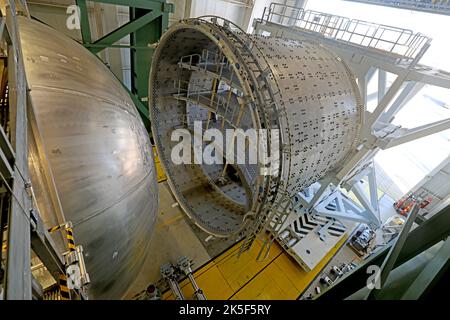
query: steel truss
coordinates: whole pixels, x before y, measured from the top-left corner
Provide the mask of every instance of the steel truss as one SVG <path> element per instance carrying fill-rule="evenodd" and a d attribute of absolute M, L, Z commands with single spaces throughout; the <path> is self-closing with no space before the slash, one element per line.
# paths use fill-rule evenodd
<path fill-rule="evenodd" d="M 447 0 L 392 0 L 345 0 L 350 1 L 390 7 L 410 10 L 421 11 L 430 13 L 446 15 L 450 15 L 450 2 Z"/>
<path fill-rule="evenodd" d="M 448 264 L 449 259 L 448 242 L 447 238 L 450 234 L 450 206 L 447 206 L 413 230 L 408 233 L 404 233 L 406 238 L 397 243 L 394 239 L 386 246 L 375 252 L 363 262 L 364 263 L 338 281 L 331 287 L 318 296 L 317 299 L 324 300 L 335 300 L 344 299 L 366 286 L 369 274 L 368 267 L 373 266 L 380 266 L 384 281 L 391 271 L 397 268 L 438 243 L 445 240 L 435 259 L 432 259 L 425 269 L 419 275 L 404 294 L 404 298 L 419 298 L 424 292 L 424 290 L 430 287 L 431 283 Z M 375 290 L 369 298 L 382 298 L 382 292 Z M 390 260 L 385 259 L 390 256 Z"/>
<path fill-rule="evenodd" d="M 262 18 L 254 20 L 255 33 L 304 40 L 313 40 L 331 48 L 335 52 L 349 65 L 357 78 L 364 104 L 367 102 L 367 84 L 378 69 L 378 104 L 373 112 L 365 111 L 360 143 L 345 165 L 320 181 L 320 188 L 316 191 L 312 200 L 305 204 L 305 211 L 317 210 L 324 215 L 336 217 L 336 213 L 324 212 L 317 205 L 337 192 L 342 192 L 337 188 L 342 188 L 354 193 L 363 207 L 359 214 L 352 211 L 339 213 L 339 217 L 355 221 L 360 221 L 379 226 L 379 212 L 376 194 L 376 183 L 374 179 L 372 161 L 378 151 L 388 149 L 450 128 L 450 119 L 445 119 L 414 128 L 403 128 L 392 123 L 395 116 L 420 90 L 425 84 L 450 89 L 450 76 L 448 72 L 436 69 L 418 63 L 431 44 L 431 39 L 419 33 L 415 33 L 409 30 L 362 21 L 320 12 L 312 11 L 280 4 L 272 3 L 264 12 Z M 369 194 L 363 191 L 359 183 L 363 176 L 368 177 L 369 187 Z M 387 72 L 396 75 L 396 79 L 388 89 L 386 82 Z"/>

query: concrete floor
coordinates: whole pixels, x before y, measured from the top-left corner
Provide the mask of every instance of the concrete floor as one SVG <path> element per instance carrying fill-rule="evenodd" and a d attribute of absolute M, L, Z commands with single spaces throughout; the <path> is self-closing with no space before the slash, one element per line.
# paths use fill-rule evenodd
<path fill-rule="evenodd" d="M 195 270 L 221 253 L 235 243 L 235 240 L 231 239 L 226 240 L 208 237 L 208 234 L 204 232 L 191 222 L 176 203 L 174 198 L 166 181 L 159 183 L 159 206 L 155 228 L 150 245 L 149 254 L 140 273 L 135 281 L 126 294 L 124 299 L 130 299 L 138 293 L 145 289 L 149 284 L 158 282 L 161 278 L 160 271 L 160 266 L 171 261 L 174 265 L 181 256 L 185 256 L 193 260 L 193 269 Z"/>
<path fill-rule="evenodd" d="M 156 223 L 150 246 L 150 253 L 147 258 L 142 269 L 134 283 L 130 288 L 124 298 L 129 299 L 134 295 L 145 289 L 151 283 L 156 283 L 160 278 L 160 266 L 169 262 L 175 263 L 180 256 L 187 256 L 193 260 L 195 266 L 200 266 L 210 260 L 210 256 L 187 222 L 184 214 L 178 206 L 171 206 L 176 202 L 172 195 L 166 181 L 159 184 L 159 206 Z"/>

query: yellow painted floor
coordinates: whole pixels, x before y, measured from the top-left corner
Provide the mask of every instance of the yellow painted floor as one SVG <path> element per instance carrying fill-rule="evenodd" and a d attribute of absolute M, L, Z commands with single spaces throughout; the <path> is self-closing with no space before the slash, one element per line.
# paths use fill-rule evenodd
<path fill-rule="evenodd" d="M 240 246 L 240 242 L 196 271 L 194 276 L 199 286 L 209 300 L 262 300 L 266 299 L 281 300 L 295 300 L 307 287 L 341 246 L 345 243 L 346 238 L 344 237 L 311 272 L 306 272 L 276 243 L 274 243 L 267 258 L 262 263 L 255 260 L 261 246 L 261 242 L 256 242 L 249 251 L 242 254 L 238 260 L 237 256 Z M 186 299 L 193 299 L 193 290 L 190 282 L 186 279 L 179 284 Z M 169 291 L 163 294 L 163 300 L 173 300 L 173 294 Z"/>
<path fill-rule="evenodd" d="M 158 183 L 167 180 L 167 178 L 163 169 L 158 155 L 157 150 L 155 146 L 152 147 L 153 153 L 155 166 L 157 174 L 157 179 Z"/>
<path fill-rule="evenodd" d="M 256 261 L 262 243 L 257 240 L 249 251 L 245 252 L 238 259 L 238 254 L 241 244 L 238 243 L 194 272 L 194 276 L 199 286 L 209 300 L 254 300 L 258 299 L 289 300 L 297 299 L 339 249 L 347 241 L 344 236 L 311 272 L 306 272 L 276 242 L 272 245 L 269 255 L 264 261 Z M 190 283 L 188 278 L 179 284 L 186 299 L 192 299 L 194 293 Z M 153 148 L 158 176 L 158 181 L 165 181 L 166 177 L 163 171 L 157 155 L 156 148 Z M 163 299 L 170 300 L 174 299 L 172 292 L 168 291 L 163 294 Z"/>

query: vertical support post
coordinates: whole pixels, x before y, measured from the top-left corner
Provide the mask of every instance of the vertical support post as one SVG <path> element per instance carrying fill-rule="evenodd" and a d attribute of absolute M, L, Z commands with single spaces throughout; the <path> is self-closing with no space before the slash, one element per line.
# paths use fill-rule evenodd
<path fill-rule="evenodd" d="M 422 271 L 406 291 L 401 298 L 401 300 L 416 300 L 421 298 L 433 285 L 443 273 L 447 270 L 450 263 L 450 238 L 447 238 L 442 245 L 442 246 L 437 253 L 425 267 Z"/>
<path fill-rule="evenodd" d="M 320 183 L 320 187 L 317 191 L 313 196 L 313 197 L 306 207 L 307 210 L 310 210 L 315 207 L 325 194 L 325 193 L 329 186 L 330 187 L 331 182 L 331 178 L 329 178 L 327 177 L 322 179 L 318 182 Z M 301 200 L 299 203 L 300 204 Z"/>
<path fill-rule="evenodd" d="M 158 41 L 164 31 L 168 28 L 169 20 L 169 13 L 173 12 L 173 4 L 168 3 L 164 0 L 136 0 L 132 1 L 118 0 L 90 0 L 97 3 L 105 3 L 117 5 L 129 6 L 130 23 L 118 28 L 102 38 L 95 41 L 92 41 L 86 0 L 76 0 L 80 10 L 81 31 L 84 45 L 89 48 L 92 52 L 97 53 L 106 48 L 113 46 L 118 37 L 120 39 L 130 34 L 131 83 L 131 87 L 130 94 L 141 116 L 148 131 L 150 132 L 150 123 L 148 117 L 148 89 L 150 69 L 152 58 L 152 51 L 149 45 Z M 189 12 L 193 1 L 189 0 L 186 3 L 185 14 Z M 141 24 L 153 15 L 157 17 L 143 26 Z M 146 15 L 143 20 L 136 21 L 136 20 Z"/>
<path fill-rule="evenodd" d="M 14 1 L 10 5 L 7 9 L 7 26 L 11 40 L 8 50 L 9 74 L 10 123 L 11 127 L 11 144 L 15 152 L 14 175 L 12 182 L 12 190 L 11 205 L 8 220 L 8 227 L 5 293 L 6 299 L 32 300 L 31 259 L 31 218 L 30 214 L 31 200 L 25 188 L 29 181 L 28 172 L 27 116 L 27 87 L 16 21 Z"/>
<path fill-rule="evenodd" d="M 386 71 L 379 69 L 378 70 L 378 103 L 381 101 L 386 92 L 386 87 L 387 75 Z"/>
<path fill-rule="evenodd" d="M 59 284 L 61 300 L 71 300 L 71 296 L 70 291 L 67 284 L 67 276 L 62 274 L 61 274 L 59 278 Z"/>
<path fill-rule="evenodd" d="M 186 19 L 190 18 L 191 14 L 192 4 L 192 0 L 185 0 L 184 17 L 184 19 Z"/>
<path fill-rule="evenodd" d="M 390 250 L 388 254 L 381 267 L 381 270 L 379 274 L 379 279 L 380 287 L 382 288 L 386 281 L 390 273 L 394 267 L 398 257 L 408 236 L 410 230 L 413 224 L 419 210 L 419 205 L 416 204 L 409 215 L 407 220 L 403 227 L 394 244 Z M 377 298 L 380 293 L 380 289 L 372 289 L 369 293 L 367 299 L 371 300 Z"/>
<path fill-rule="evenodd" d="M 369 189 L 370 199 L 372 206 L 374 209 L 378 214 L 378 218 L 380 219 L 379 213 L 380 215 L 378 196 L 378 189 L 376 180 L 375 167 L 375 163 L 373 162 L 369 170 L 369 172 L 367 176 L 369 185 Z"/>
<path fill-rule="evenodd" d="M 368 84 L 374 75 L 374 74 L 376 70 L 372 67 L 369 68 L 364 70 L 358 73 L 359 74 L 358 79 L 358 84 L 360 91 L 363 105 L 367 105 L 367 88 Z"/>
<path fill-rule="evenodd" d="M 141 50 L 136 48 L 143 47 L 148 47 L 149 44 L 157 42 L 163 32 L 167 29 L 169 21 L 168 18 L 168 12 L 164 12 L 161 16 L 155 19 L 148 24 L 132 33 L 130 37 L 131 45 L 133 47 L 138 47 L 130 49 L 131 62 L 131 69 L 132 73 L 131 78 L 131 91 L 132 95 L 136 95 L 138 100 L 148 109 L 148 95 L 149 77 L 152 58 L 152 54 L 147 50 Z M 137 19 L 150 12 L 148 9 L 134 8 L 130 8 L 130 21 Z"/>
<path fill-rule="evenodd" d="M 249 27 L 251 23 L 252 14 L 253 12 L 254 4 L 252 4 L 250 5 L 245 7 L 244 10 L 242 22 L 242 29 L 247 32 Z"/>
<path fill-rule="evenodd" d="M 77 0 L 77 4 L 79 8 L 80 12 L 80 19 L 81 29 L 82 39 L 84 44 L 88 44 L 92 42 L 90 26 L 89 21 L 88 11 L 87 7 L 86 0 Z"/>
<path fill-rule="evenodd" d="M 71 226 L 67 226 L 66 229 L 66 237 L 68 245 L 68 247 L 70 252 L 74 252 L 76 250 L 75 241 L 73 235 L 73 230 Z"/>

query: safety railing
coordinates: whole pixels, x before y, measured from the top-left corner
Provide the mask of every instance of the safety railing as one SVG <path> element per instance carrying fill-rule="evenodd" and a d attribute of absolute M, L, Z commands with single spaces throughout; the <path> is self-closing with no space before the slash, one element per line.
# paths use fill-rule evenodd
<path fill-rule="evenodd" d="M 204 87 L 198 84 L 187 81 L 177 80 L 174 84 L 177 89 L 177 93 L 172 96 L 176 99 L 189 102 L 214 114 L 220 118 L 232 128 L 238 128 L 232 120 L 235 116 L 236 112 L 236 108 L 230 108 L 230 100 L 220 94 L 223 93 L 229 93 L 228 89 L 214 91 L 209 88 Z M 193 122 L 189 121 L 185 124 L 192 127 Z"/>
<path fill-rule="evenodd" d="M 450 15 L 450 1 L 446 0 L 345 0 L 349 1 L 365 3 L 383 6 L 387 6 L 412 10 L 414 10 Z"/>
<path fill-rule="evenodd" d="M 194 54 L 181 57 L 181 58 L 178 64 L 179 66 L 190 69 L 195 69 L 199 70 L 208 71 L 216 74 L 220 80 L 226 80 L 233 81 L 233 71 L 231 66 L 229 62 L 225 56 L 207 50 L 203 50 L 201 54 Z M 226 79 L 222 79 L 225 77 Z"/>
<path fill-rule="evenodd" d="M 271 3 L 269 7 L 264 10 L 262 20 L 297 29 L 305 30 L 311 32 L 317 33 L 326 38 L 331 39 L 381 51 L 385 53 L 389 53 L 402 60 L 413 60 L 420 55 L 421 51 L 431 39 L 420 33 L 415 33 L 411 30 L 384 25 L 330 14 L 326 13 L 298 8 L 282 4 L 275 3 Z"/>

